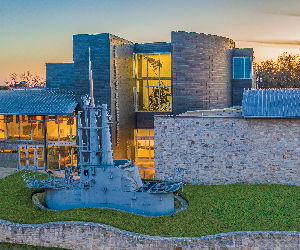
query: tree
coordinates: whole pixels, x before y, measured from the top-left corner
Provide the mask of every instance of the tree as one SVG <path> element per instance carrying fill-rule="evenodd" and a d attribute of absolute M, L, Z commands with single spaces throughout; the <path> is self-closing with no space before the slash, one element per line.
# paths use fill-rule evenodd
<path fill-rule="evenodd" d="M 46 86 L 46 81 L 41 77 L 37 75 L 33 75 L 29 70 L 18 76 L 18 74 L 14 73 L 10 74 L 9 78 L 5 80 L 5 83 L 6 85 L 9 89 L 14 88 L 42 88 Z"/>
<path fill-rule="evenodd" d="M 255 65 L 257 78 L 258 88 L 300 88 L 300 56 L 297 54 L 288 54 L 285 52 L 278 57 L 276 62 L 272 60 L 263 61 Z"/>

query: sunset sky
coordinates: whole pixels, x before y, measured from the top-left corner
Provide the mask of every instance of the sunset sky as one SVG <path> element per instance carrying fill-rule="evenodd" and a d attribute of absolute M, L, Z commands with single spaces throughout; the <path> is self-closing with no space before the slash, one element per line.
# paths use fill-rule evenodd
<path fill-rule="evenodd" d="M 150 42 L 170 42 L 171 31 L 189 31 L 223 36 L 233 39 L 236 43 L 236 47 L 244 48 L 249 47 L 254 48 L 255 61 L 271 59 L 275 60 L 280 53 L 287 52 L 300 53 L 300 0 L 294 0 L 168 0 L 67 0 L 0 0 L 0 85 L 4 85 L 4 80 L 9 77 L 9 74 L 15 72 L 19 74 L 28 70 L 45 78 L 45 62 L 72 62 L 72 34 L 110 33 L 137 43 Z"/>

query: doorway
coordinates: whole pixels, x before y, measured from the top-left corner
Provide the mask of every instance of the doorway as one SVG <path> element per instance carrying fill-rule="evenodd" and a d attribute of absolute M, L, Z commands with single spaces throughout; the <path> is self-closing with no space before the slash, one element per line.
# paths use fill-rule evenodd
<path fill-rule="evenodd" d="M 44 151 L 44 146 L 42 145 L 19 145 L 19 168 L 33 169 L 40 170 L 45 170 Z"/>

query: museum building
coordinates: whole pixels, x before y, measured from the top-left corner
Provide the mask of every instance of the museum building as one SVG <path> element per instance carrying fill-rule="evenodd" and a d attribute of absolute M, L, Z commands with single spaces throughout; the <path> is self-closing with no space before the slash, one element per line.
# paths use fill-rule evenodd
<path fill-rule="evenodd" d="M 91 64 L 93 78 L 95 105 L 106 103 L 110 109 L 112 125 L 111 129 L 114 158 L 131 158 L 149 176 L 154 173 L 154 115 L 177 115 L 188 111 L 221 108 L 225 108 L 242 105 L 243 90 L 254 87 L 253 66 L 253 48 L 241 49 L 236 48 L 233 40 L 215 35 L 178 31 L 171 31 L 171 42 L 135 43 L 107 33 L 97 34 L 81 34 L 73 36 L 73 62 L 67 63 L 46 63 L 46 82 L 47 88 L 42 90 L 14 90 L 1 92 L 1 100 L 12 93 L 39 96 L 38 91 L 45 93 L 45 98 L 40 101 L 41 109 L 34 112 L 24 112 L 21 104 L 17 100 L 15 106 L 10 109 L 0 109 L 0 134 L 0 158 L 7 162 L 11 158 L 10 166 L 22 166 L 30 163 L 23 160 L 35 162 L 31 158 L 36 159 L 43 158 L 43 166 L 49 168 L 63 168 L 63 164 L 76 165 L 76 112 L 83 110 L 82 96 L 90 93 L 89 69 Z M 59 93 L 62 103 L 54 102 L 51 110 L 46 108 Z M 64 96 L 69 102 L 63 104 Z M 3 108 L 7 105 L 2 102 Z"/>

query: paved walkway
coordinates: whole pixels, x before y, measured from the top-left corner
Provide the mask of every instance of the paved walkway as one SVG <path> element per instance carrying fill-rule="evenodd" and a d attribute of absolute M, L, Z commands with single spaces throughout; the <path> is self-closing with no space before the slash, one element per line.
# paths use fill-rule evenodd
<path fill-rule="evenodd" d="M 0 167 L 0 179 L 5 177 L 16 172 L 18 169 L 16 168 L 8 168 Z"/>

